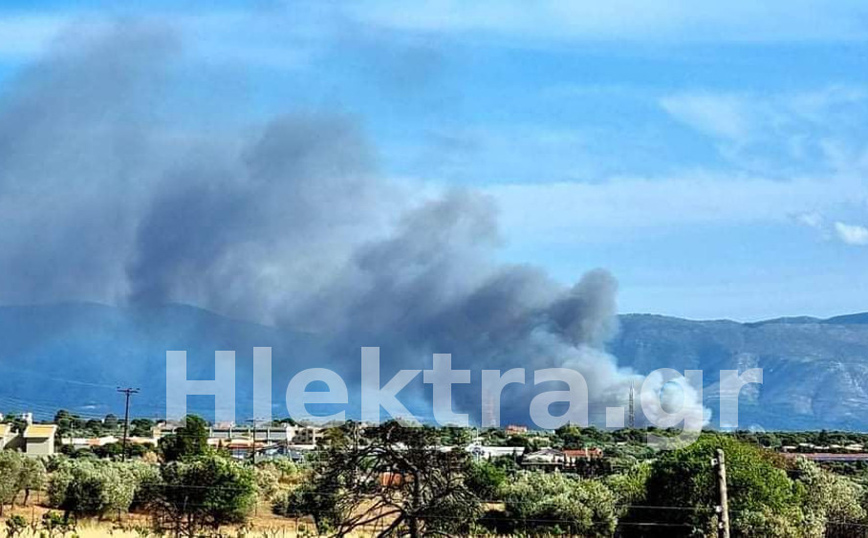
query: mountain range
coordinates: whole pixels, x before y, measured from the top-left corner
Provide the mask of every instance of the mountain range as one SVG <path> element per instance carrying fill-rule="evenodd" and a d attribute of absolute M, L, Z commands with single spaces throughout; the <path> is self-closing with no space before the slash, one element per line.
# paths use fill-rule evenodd
<path fill-rule="evenodd" d="M 728 320 L 696 321 L 656 315 L 621 315 L 621 330 L 610 344 L 610 350 L 619 358 L 619 362 L 644 373 L 657 368 L 669 367 L 681 371 L 692 369 L 703 370 L 704 399 L 707 406 L 714 409 L 718 400 L 720 370 L 763 369 L 763 383 L 744 386 L 739 407 L 739 426 L 772 429 L 865 429 L 868 425 L 868 415 L 865 411 L 868 400 L 868 312 L 823 319 L 804 317 L 781 318 L 751 323 L 740 323 Z"/>
<path fill-rule="evenodd" d="M 58 408 L 66 408 L 88 418 L 121 411 L 122 399 L 115 391 L 119 385 L 142 388 L 133 401 L 133 415 L 159 417 L 165 413 L 165 350 L 186 350 L 188 354 L 188 378 L 208 379 L 214 376 L 214 350 L 236 349 L 238 406 L 239 415 L 249 411 L 253 346 L 271 346 L 274 350 L 274 402 L 282 404 L 287 381 L 298 369 L 321 365 L 316 351 L 322 348 L 321 336 L 274 328 L 224 317 L 195 307 L 180 305 L 128 308 L 85 303 L 0 307 L 0 412 L 31 411 L 49 419 Z M 744 387 L 740 402 L 740 427 L 775 429 L 868 429 L 868 318 L 868 312 L 830 318 L 795 317 L 745 323 L 726 320 L 698 321 L 648 314 L 620 315 L 620 330 L 607 346 L 620 365 L 644 373 L 660 368 L 703 370 L 703 401 L 716 413 L 720 370 L 763 368 L 765 382 Z M 191 409 L 213 409 L 213 397 L 190 397 Z"/>

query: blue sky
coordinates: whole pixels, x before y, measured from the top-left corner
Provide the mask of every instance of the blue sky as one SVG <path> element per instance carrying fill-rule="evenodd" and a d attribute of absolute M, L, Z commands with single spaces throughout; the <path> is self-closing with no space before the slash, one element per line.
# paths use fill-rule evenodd
<path fill-rule="evenodd" d="M 129 8 L 101 2 L 4 2 L 0 12 L 0 94 L 17 73 L 51 49 L 71 26 L 81 33 L 115 18 L 152 19 L 173 26 L 184 48 L 173 73 L 180 91 L 161 113 L 218 133 L 254 123 L 283 110 L 314 109 L 339 110 L 358 118 L 374 144 L 382 173 L 426 191 L 458 184 L 487 192 L 499 205 L 503 260 L 541 264 L 562 282 L 574 282 L 587 268 L 606 267 L 620 280 L 620 311 L 661 313 L 696 318 L 756 319 L 784 315 L 831 315 L 868 310 L 868 188 L 868 3 L 852 1 L 724 2 L 650 1 L 573 2 L 568 0 L 443 2 L 149 2 L 146 7 Z"/>

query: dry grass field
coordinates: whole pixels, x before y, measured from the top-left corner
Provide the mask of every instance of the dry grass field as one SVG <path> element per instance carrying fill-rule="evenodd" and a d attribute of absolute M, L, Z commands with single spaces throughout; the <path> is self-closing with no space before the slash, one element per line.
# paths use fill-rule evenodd
<path fill-rule="evenodd" d="M 317 536 L 312 520 L 284 518 L 273 515 L 268 505 L 263 504 L 257 507 L 246 527 L 225 527 L 220 529 L 220 536 L 240 538 L 288 538 Z M 78 538 L 100 538 L 104 537 L 121 538 L 144 538 L 152 534 L 150 530 L 150 517 L 146 514 L 123 514 L 118 517 L 108 517 L 103 520 L 90 519 L 78 521 L 72 533 L 66 533 L 65 538 L 71 538 L 73 534 Z M 30 524 L 21 534 L 16 534 L 13 538 L 62 538 L 58 532 L 51 536 L 42 529 L 40 524 L 44 514 L 54 511 L 42 505 L 42 497 L 37 492 L 26 506 L 22 506 L 20 501 L 11 509 L 7 506 L 0 521 L 0 535 L 9 538 L 5 521 L 11 516 L 20 515 Z M 359 538 L 370 534 L 358 534 Z"/>
<path fill-rule="evenodd" d="M 21 497 L 13 508 L 6 507 L 4 517 L 0 517 L 0 538 L 158 538 L 151 530 L 149 514 L 127 513 L 101 520 L 91 519 L 77 521 L 73 531 L 65 533 L 49 533 L 40 526 L 44 514 L 57 511 L 43 505 L 44 496 L 36 491 L 27 505 L 23 506 Z M 215 537 L 238 538 L 311 538 L 318 537 L 313 521 L 309 518 L 287 518 L 274 515 L 267 503 L 260 503 L 244 527 L 230 526 L 222 527 Z M 10 536 L 7 531 L 6 520 L 13 515 L 20 515 L 30 524 L 23 532 Z M 370 528 L 363 532 L 352 533 L 349 538 L 366 538 L 375 537 L 386 525 L 384 521 L 380 526 Z"/>

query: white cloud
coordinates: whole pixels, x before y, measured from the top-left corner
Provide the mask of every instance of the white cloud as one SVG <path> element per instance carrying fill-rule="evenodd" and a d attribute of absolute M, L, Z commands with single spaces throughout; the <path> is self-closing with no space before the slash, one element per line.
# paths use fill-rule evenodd
<path fill-rule="evenodd" d="M 848 224 L 841 222 L 835 222 L 834 227 L 837 235 L 840 240 L 849 245 L 860 246 L 868 245 L 868 228 L 860 225 Z"/>
<path fill-rule="evenodd" d="M 825 226 L 825 219 L 821 214 L 814 212 L 808 212 L 806 213 L 801 213 L 794 215 L 795 220 L 801 224 L 816 229 L 822 230 Z"/>
<path fill-rule="evenodd" d="M 830 118 L 840 121 L 847 119 L 840 117 L 841 113 L 864 105 L 868 100 L 868 89 L 859 86 L 831 85 L 815 89 L 802 91 L 770 93 L 702 91 L 685 91 L 666 96 L 660 100 L 660 106 L 673 117 L 699 130 L 720 138 L 741 139 L 751 136 L 767 135 L 810 126 L 823 126 Z"/>
<path fill-rule="evenodd" d="M 857 246 L 864 246 L 868 245 L 868 227 L 856 224 L 850 224 L 840 221 L 828 222 L 824 216 L 819 213 L 814 212 L 797 214 L 793 216 L 794 220 L 798 223 L 811 228 L 819 232 L 821 237 L 827 240 L 836 240 L 848 245 Z"/>
<path fill-rule="evenodd" d="M 815 170 L 821 168 L 850 174 L 854 168 L 864 168 L 868 163 L 868 146 L 862 142 L 868 134 L 868 124 L 863 120 L 868 114 L 868 92 L 865 87 L 833 85 L 808 91 L 771 93 L 696 91 L 681 92 L 666 96 L 659 100 L 660 107 L 678 121 L 712 138 L 722 156 L 743 169 L 787 176 L 795 170 Z"/>
<path fill-rule="evenodd" d="M 665 178 L 623 177 L 600 183 L 574 183 L 499 185 L 486 187 L 485 191 L 495 198 L 501 210 L 501 220 L 506 236 L 514 240 L 548 242 L 554 237 L 565 243 L 606 240 L 611 233 L 642 234 L 668 228 L 705 224 L 732 225 L 791 222 L 794 215 L 803 214 L 807 208 L 833 211 L 859 198 L 864 190 L 864 183 L 855 177 L 799 178 L 788 181 L 751 177 L 730 177 L 698 173 L 694 175 Z"/>
<path fill-rule="evenodd" d="M 738 95 L 714 93 L 690 93 L 670 96 L 661 99 L 661 105 L 669 114 L 686 124 L 700 131 L 710 135 L 735 141 L 742 141 L 750 135 L 752 112 L 745 98 Z"/>

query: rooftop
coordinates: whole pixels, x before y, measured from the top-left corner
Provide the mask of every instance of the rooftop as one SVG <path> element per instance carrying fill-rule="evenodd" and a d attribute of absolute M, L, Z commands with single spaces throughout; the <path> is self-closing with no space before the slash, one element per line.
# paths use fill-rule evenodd
<path fill-rule="evenodd" d="M 24 434 L 24 438 L 49 438 L 54 436 L 58 426 L 51 424 L 45 424 L 43 425 L 31 425 L 26 428 Z"/>

